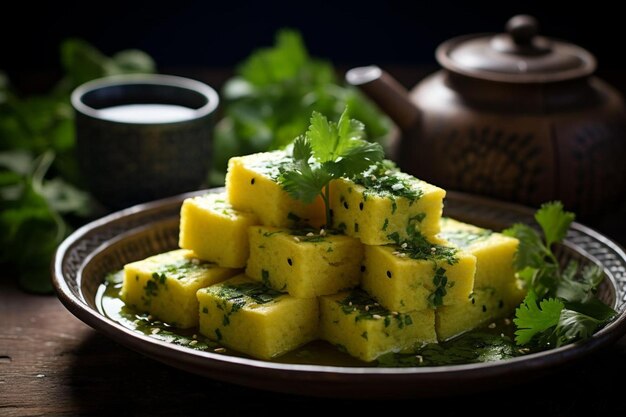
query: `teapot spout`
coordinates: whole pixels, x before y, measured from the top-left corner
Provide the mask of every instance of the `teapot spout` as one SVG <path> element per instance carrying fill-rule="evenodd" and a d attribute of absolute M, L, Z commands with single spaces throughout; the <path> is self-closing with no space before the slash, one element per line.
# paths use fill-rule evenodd
<path fill-rule="evenodd" d="M 408 92 L 403 86 L 390 75 L 377 66 L 367 66 L 363 67 L 358 67 L 348 70 L 345 77 L 348 83 L 357 87 L 361 90 L 378 105 L 380 109 L 390 117 L 403 131 L 407 131 L 415 127 L 419 120 L 420 116 L 420 112 L 416 105 L 410 100 Z"/>

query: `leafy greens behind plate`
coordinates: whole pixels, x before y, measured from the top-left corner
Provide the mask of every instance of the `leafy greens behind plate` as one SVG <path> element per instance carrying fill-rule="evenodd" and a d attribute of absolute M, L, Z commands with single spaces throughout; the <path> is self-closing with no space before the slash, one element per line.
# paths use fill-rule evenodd
<path fill-rule="evenodd" d="M 61 45 L 61 59 L 66 75 L 48 95 L 23 98 L 10 88 L 7 77 L 0 73 L 0 262 L 17 273 L 22 287 L 30 291 L 47 292 L 52 290 L 49 275 L 50 260 L 57 245 L 69 232 L 67 216 L 88 216 L 90 207 L 88 194 L 80 189 L 82 185 L 74 152 L 74 136 L 73 113 L 69 98 L 71 91 L 77 86 L 87 81 L 104 76 L 126 73 L 154 73 L 155 65 L 151 58 L 143 52 L 135 50 L 122 51 L 111 57 L 107 57 L 84 41 L 70 38 Z"/>
<path fill-rule="evenodd" d="M 307 129 L 312 111 L 326 115 L 330 120 L 338 120 L 346 106 L 350 108 L 351 116 L 365 124 L 367 137 L 373 141 L 382 142 L 390 130 L 392 122 L 354 88 L 342 85 L 338 81 L 333 67 L 330 63 L 310 57 L 299 33 L 291 30 L 282 30 L 277 35 L 274 47 L 257 49 L 239 66 L 234 77 L 227 82 L 222 91 L 224 118 L 217 124 L 215 133 L 213 170 L 211 181 L 214 185 L 222 185 L 228 160 L 231 156 L 260 152 L 283 147 Z"/>

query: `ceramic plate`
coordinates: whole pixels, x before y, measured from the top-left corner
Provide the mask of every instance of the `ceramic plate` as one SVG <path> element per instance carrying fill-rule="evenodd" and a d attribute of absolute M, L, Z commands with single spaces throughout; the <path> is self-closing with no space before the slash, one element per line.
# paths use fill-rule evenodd
<path fill-rule="evenodd" d="M 618 317 L 588 340 L 560 348 L 503 361 L 484 363 L 435 367 L 387 368 L 305 365 L 270 362 L 195 350 L 157 340 L 124 327 L 101 314 L 96 305 L 96 292 L 107 273 L 120 269 L 124 264 L 177 247 L 179 212 L 183 199 L 206 191 L 202 191 L 140 205 L 115 213 L 82 227 L 66 239 L 59 247 L 54 260 L 53 281 L 60 300 L 79 319 L 123 345 L 166 364 L 215 379 L 257 388 L 283 392 L 322 396 L 378 398 L 427 396 L 484 389 L 541 375 L 617 340 L 626 330 L 626 254 L 618 245 L 602 235 L 577 223 L 573 224 L 562 247 L 558 250 L 560 259 L 576 258 L 584 263 L 593 262 L 603 266 L 607 278 L 600 289 L 600 296 L 618 311 Z M 516 222 L 532 222 L 533 211 L 527 208 L 449 191 L 445 205 L 445 215 L 499 231 Z M 213 189 L 208 192 L 218 192 L 222 189 Z"/>

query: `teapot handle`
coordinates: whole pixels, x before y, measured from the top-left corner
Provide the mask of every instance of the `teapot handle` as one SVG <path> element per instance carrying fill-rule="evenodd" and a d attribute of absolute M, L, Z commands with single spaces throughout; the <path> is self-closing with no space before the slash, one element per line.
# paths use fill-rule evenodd
<path fill-rule="evenodd" d="M 413 129 L 419 121 L 421 113 L 416 104 L 411 101 L 407 90 L 396 80 L 386 72 L 377 66 L 367 66 L 363 67 L 358 67 L 348 70 L 345 77 L 348 83 L 359 88 L 380 107 L 380 109 L 390 117 L 404 132 Z"/>

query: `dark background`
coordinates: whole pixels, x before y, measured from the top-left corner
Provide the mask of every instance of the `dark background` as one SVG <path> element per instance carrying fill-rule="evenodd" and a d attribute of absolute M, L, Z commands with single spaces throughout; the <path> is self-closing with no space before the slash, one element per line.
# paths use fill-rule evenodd
<path fill-rule="evenodd" d="M 37 88 L 29 83 L 34 74 L 46 73 L 52 76 L 60 74 L 58 47 L 63 38 L 80 36 L 108 54 L 127 48 L 141 48 L 154 57 L 161 71 L 172 72 L 179 68 L 221 67 L 230 69 L 257 47 L 270 45 L 277 29 L 287 27 L 300 29 L 312 55 L 328 59 L 340 67 L 371 64 L 435 67 L 434 50 L 439 43 L 453 36 L 470 33 L 501 31 L 507 19 L 516 13 L 534 14 L 540 21 L 542 33 L 571 41 L 587 48 L 598 57 L 600 73 L 626 69 L 624 54 L 624 17 L 605 1 L 562 2 L 536 1 L 514 2 L 509 1 L 491 2 L 448 0 L 421 2 L 415 1 L 343 2 L 299 1 L 284 2 L 270 1 L 243 2 L 232 0 L 213 1 L 185 0 L 123 1 L 114 0 L 103 2 L 67 1 L 48 2 L 40 5 L 27 1 L 14 4 L 0 26 L 0 66 L 23 92 Z M 5 24 L 13 16 L 15 25 Z"/>

